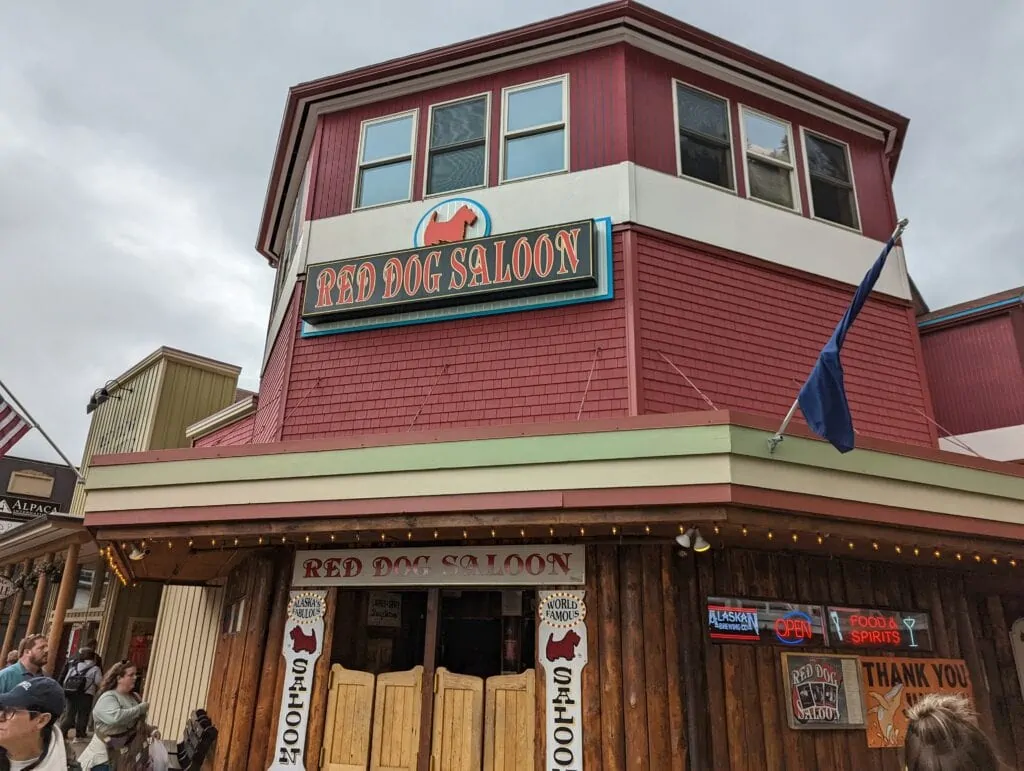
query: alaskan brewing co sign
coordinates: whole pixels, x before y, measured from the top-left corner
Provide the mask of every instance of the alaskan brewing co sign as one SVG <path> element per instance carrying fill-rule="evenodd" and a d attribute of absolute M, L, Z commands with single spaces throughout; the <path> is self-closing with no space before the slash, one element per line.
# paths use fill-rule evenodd
<path fill-rule="evenodd" d="M 479 216 L 470 206 L 459 207 L 446 221 L 429 220 L 417 229 L 418 248 L 310 265 L 307 269 L 302 318 L 311 323 L 360 318 L 597 287 L 599 278 L 593 219 L 492 236 L 466 238 Z"/>
<path fill-rule="evenodd" d="M 585 583 L 585 551 L 582 546 L 554 544 L 513 546 L 401 548 L 302 551 L 296 555 L 292 581 L 293 587 L 341 586 L 353 587 L 493 586 L 552 585 L 581 585 Z"/>
<path fill-rule="evenodd" d="M 292 591 L 288 605 L 282 652 L 286 663 L 274 751 L 268 771 L 291 771 L 314 766 L 316 761 L 306 756 L 306 744 L 315 664 L 323 652 L 324 618 L 326 607 L 326 591 Z"/>

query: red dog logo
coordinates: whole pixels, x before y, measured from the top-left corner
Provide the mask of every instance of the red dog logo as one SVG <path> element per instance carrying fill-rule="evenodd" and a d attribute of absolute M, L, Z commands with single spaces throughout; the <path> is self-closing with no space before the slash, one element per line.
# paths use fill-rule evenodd
<path fill-rule="evenodd" d="M 563 659 L 567 661 L 572 661 L 575 656 L 575 649 L 581 640 L 580 636 L 573 630 L 568 630 L 561 640 L 555 641 L 552 634 L 549 634 L 549 638 L 546 645 L 546 656 L 549 661 L 555 661 L 559 659 Z"/>
<path fill-rule="evenodd" d="M 424 246 L 430 246 L 461 241 L 466 239 L 466 230 L 476 222 L 478 218 L 476 213 L 468 206 L 463 204 L 448 221 L 438 222 L 438 214 L 436 210 L 432 213 L 424 232 Z"/>
<path fill-rule="evenodd" d="M 314 631 L 307 633 L 303 631 L 300 627 L 294 627 L 290 633 L 294 653 L 302 653 L 315 654 L 317 645 L 316 635 Z"/>

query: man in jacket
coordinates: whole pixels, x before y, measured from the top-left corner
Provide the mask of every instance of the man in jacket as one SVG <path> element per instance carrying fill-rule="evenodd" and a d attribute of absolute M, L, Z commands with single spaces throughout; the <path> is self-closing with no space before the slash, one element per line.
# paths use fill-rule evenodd
<path fill-rule="evenodd" d="M 48 641 L 46 636 L 40 635 L 31 635 L 23 639 L 19 647 L 19 660 L 0 671 L 0 694 L 4 694 L 11 690 L 22 681 L 40 675 L 43 667 L 48 662 Z"/>
<path fill-rule="evenodd" d="M 66 706 L 63 688 L 53 679 L 41 676 L 20 682 L 13 690 L 0 696 L 0 771 L 66 771 L 77 766 L 66 745 L 57 723 Z"/>
<path fill-rule="evenodd" d="M 95 660 L 95 654 L 92 648 L 82 648 L 77 660 L 69 663 L 62 681 L 67 702 L 67 707 L 60 727 L 65 736 L 70 735 L 71 728 L 75 729 L 75 738 L 80 740 L 86 738 L 87 728 L 92 711 L 94 698 L 102 680 L 102 674 Z"/>

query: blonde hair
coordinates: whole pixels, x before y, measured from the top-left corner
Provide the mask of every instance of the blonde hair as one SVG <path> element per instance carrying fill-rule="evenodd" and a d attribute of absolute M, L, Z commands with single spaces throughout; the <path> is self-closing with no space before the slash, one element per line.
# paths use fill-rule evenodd
<path fill-rule="evenodd" d="M 907 711 L 908 723 L 905 740 L 906 771 L 997 771 L 1002 768 L 992 744 L 978 726 L 977 716 L 966 697 L 947 694 L 927 694 Z"/>

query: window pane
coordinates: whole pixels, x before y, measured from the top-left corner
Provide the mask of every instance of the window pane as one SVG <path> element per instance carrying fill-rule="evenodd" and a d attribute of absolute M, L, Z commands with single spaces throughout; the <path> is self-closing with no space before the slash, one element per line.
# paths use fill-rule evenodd
<path fill-rule="evenodd" d="M 363 163 L 369 163 L 386 158 L 407 155 L 411 155 L 413 117 L 409 115 L 378 123 L 370 124 L 365 127 L 363 154 Z"/>
<path fill-rule="evenodd" d="M 732 189 L 730 166 L 731 161 L 729 148 L 709 143 L 684 135 L 680 140 L 681 171 L 683 175 L 695 178 L 725 188 Z"/>
<path fill-rule="evenodd" d="M 791 162 L 789 142 L 787 127 L 782 123 L 756 115 L 744 112 L 744 125 L 747 150 L 786 162 Z"/>
<path fill-rule="evenodd" d="M 485 146 L 481 144 L 477 146 L 432 153 L 429 165 L 427 195 L 484 185 Z"/>
<path fill-rule="evenodd" d="M 704 93 L 681 86 L 677 86 L 677 96 L 680 127 L 691 132 L 696 132 L 728 141 L 729 136 L 727 111 L 725 101 Z"/>
<path fill-rule="evenodd" d="M 563 122 L 562 81 L 551 83 L 509 93 L 507 100 L 507 132 L 513 132 L 541 125 Z"/>
<path fill-rule="evenodd" d="M 772 164 L 759 161 L 754 158 L 749 158 L 749 176 L 750 196 L 777 204 L 793 209 L 793 195 L 790 178 L 791 171 Z"/>
<path fill-rule="evenodd" d="M 564 157 L 564 128 L 553 131 L 506 140 L 505 179 L 510 180 L 545 173 L 564 170 L 565 166 Z"/>
<path fill-rule="evenodd" d="M 411 161 L 401 161 L 396 163 L 360 170 L 359 194 L 357 206 L 368 206 L 392 202 L 408 200 L 410 192 L 410 183 Z"/>
<path fill-rule="evenodd" d="M 810 173 L 849 183 L 850 177 L 845 149 L 843 146 L 817 137 L 810 134 L 806 134 L 808 162 Z"/>
<path fill-rule="evenodd" d="M 811 181 L 811 191 L 815 216 L 856 229 L 858 225 L 852 189 L 833 185 L 812 176 Z"/>
<path fill-rule="evenodd" d="M 432 117 L 431 148 L 443 147 L 485 138 L 486 101 L 483 97 L 474 100 L 433 109 Z"/>

